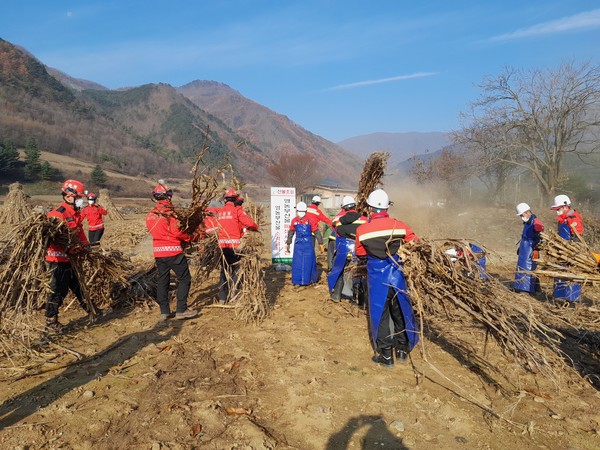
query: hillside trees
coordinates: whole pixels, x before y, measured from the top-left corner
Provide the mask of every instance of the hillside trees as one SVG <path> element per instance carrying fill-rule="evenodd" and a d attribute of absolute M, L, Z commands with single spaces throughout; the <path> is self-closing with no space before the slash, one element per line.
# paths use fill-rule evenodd
<path fill-rule="evenodd" d="M 14 169 L 18 166 L 19 156 L 18 150 L 15 145 L 10 139 L 5 139 L 0 145 L 0 173 L 7 173 Z"/>
<path fill-rule="evenodd" d="M 455 140 L 470 149 L 477 157 L 480 177 L 494 180 L 497 191 L 505 182 L 512 168 L 520 168 L 528 173 L 538 186 L 543 196 L 547 198 L 555 194 L 560 185 L 565 156 L 571 154 L 583 159 L 600 149 L 600 107 L 600 65 L 565 63 L 555 69 L 524 71 L 507 68 L 500 75 L 485 80 L 480 86 L 482 92 L 479 100 L 472 104 L 469 113 L 463 116 L 468 122 L 455 135 Z"/>
<path fill-rule="evenodd" d="M 41 169 L 41 161 L 40 163 L 41 152 L 38 147 L 35 139 L 29 138 L 26 143 L 25 148 L 25 176 L 31 180 L 36 180 L 38 176 Z"/>
<path fill-rule="evenodd" d="M 318 177 L 314 169 L 315 167 L 316 159 L 311 155 L 299 153 L 293 153 L 289 151 L 285 151 L 280 154 L 279 161 L 267 167 L 267 170 L 273 182 L 280 186 L 289 187 L 295 187 L 298 193 L 304 192 L 307 187 L 314 184 L 318 181 Z"/>
<path fill-rule="evenodd" d="M 91 181 L 97 186 L 102 188 L 106 187 L 107 183 L 107 177 L 104 171 L 100 165 L 96 165 L 92 171 L 91 174 Z"/>

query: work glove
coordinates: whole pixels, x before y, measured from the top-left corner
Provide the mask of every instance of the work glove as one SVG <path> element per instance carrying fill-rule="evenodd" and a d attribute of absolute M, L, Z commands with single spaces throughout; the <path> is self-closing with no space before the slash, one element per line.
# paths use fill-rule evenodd
<path fill-rule="evenodd" d="M 323 244 L 319 244 L 320 246 L 321 253 L 325 253 L 326 251 L 326 249 L 324 245 Z"/>

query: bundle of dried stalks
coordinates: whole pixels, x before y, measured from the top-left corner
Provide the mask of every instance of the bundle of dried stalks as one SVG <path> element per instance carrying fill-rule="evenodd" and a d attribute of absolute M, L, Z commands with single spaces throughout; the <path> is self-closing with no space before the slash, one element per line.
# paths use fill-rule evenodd
<path fill-rule="evenodd" d="M 127 274 L 127 280 L 126 284 L 118 284 L 113 287 L 112 292 L 112 296 L 117 305 L 128 306 L 138 305 L 141 303 L 154 303 L 156 298 L 157 280 L 157 269 L 154 261 L 146 261 L 145 263 L 135 264 L 136 270 Z"/>
<path fill-rule="evenodd" d="M 248 322 L 259 322 L 266 318 L 270 309 L 270 304 L 266 296 L 265 269 L 261 261 L 261 256 L 264 249 L 264 239 L 261 232 L 247 232 L 243 239 L 238 251 L 241 257 L 237 274 L 237 279 L 233 288 L 234 295 L 231 302 L 238 304 L 237 317 Z M 245 209 L 247 213 L 261 229 L 264 224 L 264 207 L 246 199 L 246 205 Z"/>
<path fill-rule="evenodd" d="M 23 190 L 23 187 L 20 183 L 16 182 L 9 185 L 9 191 L 4 202 L 4 203 L 0 209 L 0 224 L 19 224 L 31 214 L 31 210 L 27 204 L 26 196 Z"/>
<path fill-rule="evenodd" d="M 194 275 L 193 285 L 200 285 L 208 279 L 213 271 L 218 268 L 222 261 L 223 255 L 219 245 L 217 234 L 212 233 L 206 235 L 193 245 L 198 249 L 193 259 L 194 266 L 196 267 L 196 271 Z"/>
<path fill-rule="evenodd" d="M 585 243 L 572 240 L 568 241 L 563 239 L 554 231 L 540 233 L 543 240 L 542 246 L 541 259 L 537 260 L 537 267 L 534 273 L 539 276 L 544 276 L 592 285 L 600 283 L 600 270 L 597 262 L 589 248 Z"/>
<path fill-rule="evenodd" d="M 98 200 L 101 205 L 104 206 L 107 211 L 107 219 L 112 220 L 124 220 L 124 217 L 112 201 L 108 189 L 103 188 L 99 190 L 99 195 Z"/>
<path fill-rule="evenodd" d="M 217 179 L 224 169 L 214 169 L 207 165 L 203 161 L 203 157 L 207 154 L 209 147 L 204 144 L 198 155 L 191 172 L 193 176 L 192 185 L 192 198 L 189 207 L 185 208 L 174 208 L 174 212 L 180 223 L 180 229 L 184 232 L 193 235 L 204 220 L 205 216 L 205 212 L 211 201 L 217 196 L 218 184 Z"/>
<path fill-rule="evenodd" d="M 367 214 L 368 208 L 366 201 L 369 194 L 374 190 L 382 186 L 382 179 L 385 174 L 385 170 L 387 166 L 387 161 L 390 155 L 388 152 L 373 152 L 365 162 L 361 175 L 356 200 L 357 211 L 363 214 Z"/>
<path fill-rule="evenodd" d="M 144 223 L 136 220 L 126 220 L 112 222 L 111 226 L 106 228 L 106 232 L 102 239 L 102 246 L 117 249 L 131 249 L 141 242 L 144 238 L 148 237 L 148 231 Z"/>
<path fill-rule="evenodd" d="M 439 330 L 450 325 L 450 332 L 444 332 L 444 338 L 450 346 L 460 349 L 473 349 L 464 333 L 466 329 L 480 329 L 495 340 L 505 355 L 510 356 L 515 362 L 528 371 L 541 374 L 558 385 L 561 373 L 566 367 L 559 345 L 562 336 L 559 332 L 540 321 L 533 312 L 533 308 L 514 298 L 518 296 L 511 292 L 500 282 L 490 277 L 483 279 L 477 270 L 464 260 L 454 261 L 443 251 L 449 247 L 463 250 L 464 254 L 469 255 L 469 246 L 467 242 L 451 240 L 434 242 L 424 239 L 418 242 L 403 246 L 401 252 L 409 294 L 423 324 L 432 325 Z M 495 370 L 482 362 L 483 358 L 477 356 L 475 351 L 469 351 L 463 358 L 470 359 L 482 369 Z"/>

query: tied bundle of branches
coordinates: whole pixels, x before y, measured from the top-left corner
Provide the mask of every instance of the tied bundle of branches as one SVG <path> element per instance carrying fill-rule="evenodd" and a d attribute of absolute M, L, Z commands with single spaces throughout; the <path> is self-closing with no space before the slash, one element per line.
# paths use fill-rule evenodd
<path fill-rule="evenodd" d="M 112 297 L 116 300 L 118 305 L 127 306 L 139 305 L 141 303 L 154 303 L 156 298 L 157 282 L 157 277 L 158 269 L 153 261 L 141 264 L 139 268 L 132 273 L 127 274 L 127 283 L 120 283 L 115 285 L 112 290 Z"/>
<path fill-rule="evenodd" d="M 26 196 L 23 190 L 23 187 L 20 183 L 16 182 L 9 185 L 9 192 L 6 197 L 4 203 L 0 209 L 0 224 L 19 224 L 30 215 L 31 211 L 27 204 Z"/>
<path fill-rule="evenodd" d="M 442 328 L 451 322 L 451 331 L 443 333 L 445 341 L 452 347 L 463 350 L 468 354 L 461 356 L 480 366 L 495 370 L 472 351 L 467 339 L 466 329 L 480 328 L 495 340 L 505 355 L 512 357 L 516 363 L 529 372 L 541 374 L 558 384 L 561 372 L 566 366 L 562 358 L 562 352 L 558 346 L 561 336 L 559 332 L 543 323 L 533 314 L 533 308 L 525 306 L 500 282 L 490 277 L 482 277 L 474 261 L 463 258 L 454 261 L 445 251 L 448 247 L 460 250 L 463 255 L 470 255 L 468 242 L 454 241 L 433 242 L 424 239 L 401 248 L 401 256 L 403 260 L 409 295 L 423 323 Z"/>
<path fill-rule="evenodd" d="M 99 190 L 99 200 L 101 205 L 104 206 L 107 211 L 107 218 L 110 220 L 114 220 L 119 221 L 124 220 L 124 217 L 112 201 L 108 189 L 103 188 Z"/>
<path fill-rule="evenodd" d="M 96 307 L 102 308 L 109 307 L 122 306 L 122 302 L 126 300 L 126 297 L 113 296 L 114 292 L 126 290 L 129 285 L 129 275 L 133 270 L 133 265 L 128 257 L 116 250 L 93 249 L 77 253 L 71 258 L 71 262 L 80 282 L 83 294 L 91 311 Z"/>
<path fill-rule="evenodd" d="M 549 233 L 540 233 L 543 240 L 542 247 L 542 254 L 543 258 L 537 260 L 537 267 L 534 272 L 537 276 L 544 276 L 592 285 L 600 283 L 600 269 L 598 263 L 587 245 L 581 242 L 577 242 L 573 240 L 569 241 L 561 238 L 556 232 L 550 231 Z"/>
<path fill-rule="evenodd" d="M 271 308 L 266 294 L 265 269 L 261 261 L 261 256 L 264 249 L 264 239 L 260 232 L 249 231 L 243 236 L 241 244 L 237 251 L 241 258 L 238 263 L 237 278 L 234 284 L 232 302 L 238 305 L 237 316 L 247 322 L 259 322 L 266 318 Z M 253 202 L 247 202 L 246 212 L 259 227 L 259 231 L 264 224 L 264 207 Z"/>
<path fill-rule="evenodd" d="M 356 201 L 357 211 L 366 215 L 368 212 L 368 206 L 366 201 L 370 193 L 382 185 L 382 179 L 385 174 L 385 170 L 387 166 L 387 161 L 390 155 L 388 152 L 374 152 L 369 157 L 365 163 L 361 174 Z"/>
<path fill-rule="evenodd" d="M 185 208 L 173 208 L 176 216 L 180 222 L 180 229 L 187 234 L 193 235 L 204 220 L 205 216 L 205 212 L 212 200 L 216 197 L 218 188 L 217 177 L 223 172 L 224 168 L 214 169 L 208 166 L 203 162 L 203 158 L 208 151 L 209 147 L 203 144 L 191 172 L 193 174 L 192 187 L 192 198 L 189 207 Z"/>
<path fill-rule="evenodd" d="M 218 268 L 222 260 L 223 256 L 218 239 L 218 234 L 213 233 L 206 234 L 193 245 L 198 249 L 198 252 L 194 258 L 194 263 L 197 268 L 194 278 L 194 285 L 199 285 L 206 281 L 214 270 Z"/>

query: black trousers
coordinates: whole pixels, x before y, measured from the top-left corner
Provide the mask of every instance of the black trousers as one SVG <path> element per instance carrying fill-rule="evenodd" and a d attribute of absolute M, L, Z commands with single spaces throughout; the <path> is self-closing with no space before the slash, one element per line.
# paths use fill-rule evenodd
<path fill-rule="evenodd" d="M 236 285 L 237 279 L 237 274 L 239 267 L 238 263 L 239 263 L 241 257 L 237 254 L 233 248 L 222 248 L 224 259 L 221 269 L 219 287 L 219 300 L 223 301 L 227 301 L 231 295 L 230 288 Z"/>
<path fill-rule="evenodd" d="M 157 301 L 159 305 L 161 314 L 169 314 L 170 310 L 168 293 L 170 284 L 170 271 L 173 270 L 177 278 L 178 282 L 176 297 L 177 295 L 176 313 L 183 313 L 187 308 L 187 300 L 191 284 L 191 277 L 187 261 L 183 253 L 178 255 L 170 257 L 155 258 L 158 273 L 157 284 Z"/>
<path fill-rule="evenodd" d="M 79 282 L 70 262 L 49 262 L 49 267 L 51 274 L 50 288 L 51 292 L 47 299 L 45 316 L 49 318 L 58 316 L 59 308 L 62 304 L 70 289 L 74 294 L 82 307 L 87 312 L 89 312 L 89 307 L 85 301 Z"/>
<path fill-rule="evenodd" d="M 104 233 L 104 228 L 96 230 L 90 230 L 88 233 L 89 238 L 89 242 L 92 243 L 99 242 Z"/>
<path fill-rule="evenodd" d="M 386 301 L 382 314 L 377 334 L 376 346 L 378 350 L 391 347 L 395 347 L 407 351 L 408 349 L 408 337 L 405 328 L 405 321 L 399 305 L 399 302 L 396 298 L 395 290 L 391 287 L 388 290 Z"/>

